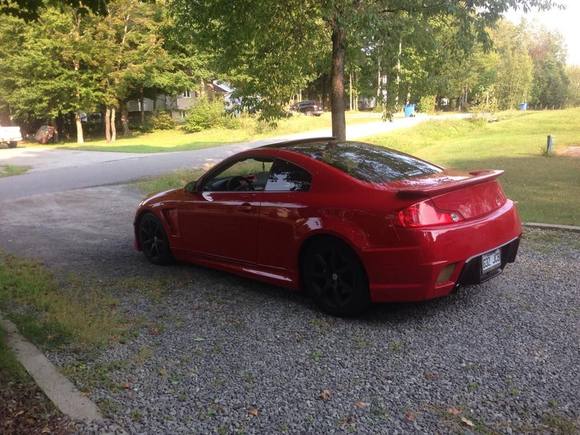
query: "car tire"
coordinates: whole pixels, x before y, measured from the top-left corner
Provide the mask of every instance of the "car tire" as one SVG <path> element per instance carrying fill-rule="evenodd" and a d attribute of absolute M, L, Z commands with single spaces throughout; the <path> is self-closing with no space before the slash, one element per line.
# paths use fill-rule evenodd
<path fill-rule="evenodd" d="M 16 148 L 18 143 L 15 141 L 10 141 L 12 142 L 8 142 L 8 148 Z"/>
<path fill-rule="evenodd" d="M 321 238 L 308 245 L 302 257 L 301 265 L 302 281 L 305 289 L 311 296 L 322 311 L 335 316 L 344 317 L 358 316 L 368 309 L 371 303 L 367 276 L 361 261 L 353 250 L 343 242 L 334 238 Z"/>
<path fill-rule="evenodd" d="M 139 219 L 138 230 L 139 244 L 147 260 L 156 265 L 168 265 L 174 263 L 174 258 L 171 252 L 169 244 L 169 240 L 161 222 L 153 213 L 146 213 Z"/>

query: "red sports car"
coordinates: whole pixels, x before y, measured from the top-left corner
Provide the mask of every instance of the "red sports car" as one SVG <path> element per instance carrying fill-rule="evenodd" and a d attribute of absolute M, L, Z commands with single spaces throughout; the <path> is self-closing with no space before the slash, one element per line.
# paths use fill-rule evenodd
<path fill-rule="evenodd" d="M 154 264 L 167 264 L 176 260 L 204 265 L 298 290 L 307 290 L 322 310 L 335 315 L 350 316 L 363 312 L 372 302 L 419 301 L 447 295 L 459 286 L 479 283 L 496 276 L 516 258 L 521 232 L 520 220 L 514 203 L 505 196 L 497 179 L 503 172 L 498 170 L 460 171 L 448 170 L 412 156 L 387 148 L 359 142 L 338 142 L 330 137 L 273 144 L 240 153 L 225 160 L 185 187 L 155 195 L 140 204 L 135 220 L 136 247 Z"/>

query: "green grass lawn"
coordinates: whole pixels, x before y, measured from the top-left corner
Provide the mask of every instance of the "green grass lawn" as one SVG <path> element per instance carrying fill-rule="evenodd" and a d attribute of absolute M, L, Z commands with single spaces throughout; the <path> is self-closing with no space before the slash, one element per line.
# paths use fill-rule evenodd
<path fill-rule="evenodd" d="M 54 275 L 42 264 L 0 252 L 0 310 L 15 323 L 22 334 L 40 347 L 56 347 L 72 343 L 79 348 L 90 348 L 107 343 L 113 337 L 119 337 L 126 327 L 115 309 L 117 302 L 108 291 L 90 283 L 70 278 L 66 283 L 57 281 Z"/>
<path fill-rule="evenodd" d="M 148 153 L 192 150 L 234 143 L 261 139 L 274 136 L 279 136 L 313 130 L 329 128 L 331 124 L 330 113 L 324 113 L 321 117 L 308 116 L 297 114 L 289 118 L 280 120 L 275 128 L 259 123 L 254 118 L 241 118 L 241 128 L 233 129 L 217 128 L 206 130 L 201 132 L 188 134 L 179 129 L 159 131 L 145 134 L 138 134 L 129 138 L 119 138 L 113 145 L 103 140 L 90 141 L 81 146 L 72 143 L 57 146 L 61 148 L 97 151 L 108 151 L 142 153 Z M 347 114 L 347 123 L 352 124 L 380 121 L 382 116 L 378 113 L 368 112 L 353 112 Z"/>
<path fill-rule="evenodd" d="M 533 112 L 511 112 L 499 114 L 498 122 L 489 123 L 483 120 L 430 121 L 413 128 L 367 138 L 366 141 L 398 149 L 444 166 L 465 169 L 504 169 L 505 173 L 500 180 L 508 196 L 517 201 L 522 218 L 525 222 L 536 222 L 580 225 L 580 158 L 555 155 L 547 157 L 543 154 L 548 133 L 554 135 L 557 152 L 562 152 L 568 145 L 580 145 L 580 108 L 555 111 Z"/>

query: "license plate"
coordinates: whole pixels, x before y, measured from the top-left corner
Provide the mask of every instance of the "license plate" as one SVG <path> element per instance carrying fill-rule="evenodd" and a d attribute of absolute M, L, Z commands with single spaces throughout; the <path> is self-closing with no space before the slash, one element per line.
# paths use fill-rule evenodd
<path fill-rule="evenodd" d="M 501 266 L 501 252 L 500 248 L 490 252 L 482 255 L 481 265 L 482 267 L 482 275 L 497 268 Z"/>

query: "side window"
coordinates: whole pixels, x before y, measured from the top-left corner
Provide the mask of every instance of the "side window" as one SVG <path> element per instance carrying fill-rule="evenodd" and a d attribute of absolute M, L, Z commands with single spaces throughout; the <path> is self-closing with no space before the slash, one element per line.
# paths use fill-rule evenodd
<path fill-rule="evenodd" d="M 216 192 L 221 191 L 225 192 L 232 191 L 263 191 L 268 180 L 268 175 L 273 163 L 273 159 L 262 159 L 248 158 L 236 162 L 213 175 L 203 183 L 202 190 Z"/>
<path fill-rule="evenodd" d="M 281 160 L 276 160 L 274 163 L 266 184 L 265 189 L 267 191 L 309 191 L 311 184 L 311 175 L 305 170 L 291 163 Z"/>

